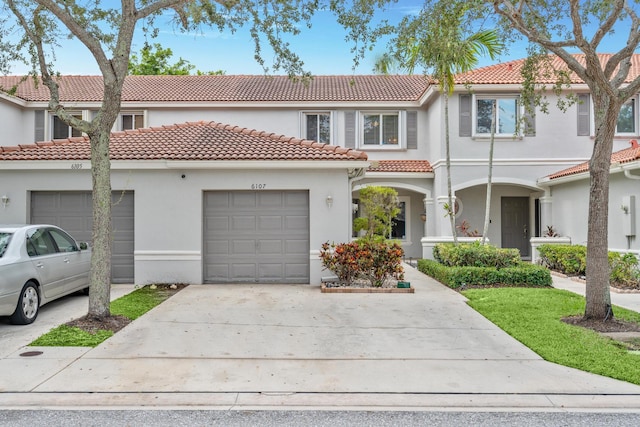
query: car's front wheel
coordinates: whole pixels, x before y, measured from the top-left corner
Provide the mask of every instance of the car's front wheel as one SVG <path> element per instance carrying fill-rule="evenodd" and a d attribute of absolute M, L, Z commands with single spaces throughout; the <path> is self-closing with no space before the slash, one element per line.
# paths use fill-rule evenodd
<path fill-rule="evenodd" d="M 36 284 L 30 281 L 26 283 L 22 289 L 16 308 L 10 319 L 11 323 L 23 325 L 29 324 L 35 321 L 39 311 L 40 299 Z"/>

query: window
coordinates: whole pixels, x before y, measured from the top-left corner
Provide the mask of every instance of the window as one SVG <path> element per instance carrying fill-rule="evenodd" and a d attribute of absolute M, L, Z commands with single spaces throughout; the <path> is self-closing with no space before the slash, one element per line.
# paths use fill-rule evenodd
<path fill-rule="evenodd" d="M 52 139 L 65 139 L 71 137 L 75 137 L 82 136 L 82 132 L 73 128 L 65 123 L 56 115 L 51 115 L 52 131 Z M 82 119 L 82 113 L 71 113 L 75 118 Z"/>
<path fill-rule="evenodd" d="M 625 137 L 638 135 L 638 109 L 636 104 L 639 98 L 635 97 L 628 100 L 622 105 L 618 116 L 615 135 Z M 578 104 L 577 108 L 578 114 L 578 128 L 577 135 L 582 136 L 594 136 L 594 130 L 591 124 L 594 120 L 594 113 L 591 107 L 591 101 L 590 94 L 578 94 Z"/>
<path fill-rule="evenodd" d="M 636 134 L 636 98 L 630 99 L 622 105 L 618 118 L 616 129 L 616 134 Z"/>
<path fill-rule="evenodd" d="M 387 146 L 398 147 L 400 143 L 399 122 L 399 113 L 363 113 L 363 142 L 364 146 Z"/>
<path fill-rule="evenodd" d="M 303 130 L 304 138 L 310 140 L 317 141 L 322 143 L 331 144 L 331 113 L 327 112 L 321 112 L 317 113 L 303 113 Z"/>
<path fill-rule="evenodd" d="M 50 235 L 46 229 L 38 229 L 34 231 L 29 235 L 27 243 L 29 256 L 44 255 L 56 253 L 56 247 Z"/>
<path fill-rule="evenodd" d="M 55 229 L 50 229 L 49 232 L 51 236 L 55 242 L 59 252 L 71 252 L 78 251 L 75 241 L 69 236 L 65 233 L 62 232 Z"/>
<path fill-rule="evenodd" d="M 517 97 L 490 98 L 480 97 L 476 99 L 476 128 L 475 130 L 476 134 L 483 134 L 490 135 L 491 131 L 492 117 L 492 110 L 493 106 L 497 101 L 496 110 L 496 120 L 495 135 L 507 135 L 512 136 L 516 134 L 520 112 L 519 101 Z"/>
<path fill-rule="evenodd" d="M 140 112 L 129 112 L 125 113 L 120 113 L 120 131 L 142 128 L 144 127 L 144 114 Z"/>

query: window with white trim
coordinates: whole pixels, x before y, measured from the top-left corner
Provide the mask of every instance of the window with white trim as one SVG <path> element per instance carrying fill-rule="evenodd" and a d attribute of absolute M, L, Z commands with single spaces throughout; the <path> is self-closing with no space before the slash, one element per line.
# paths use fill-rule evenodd
<path fill-rule="evenodd" d="M 622 105 L 617 119 L 615 135 L 621 137 L 627 137 L 640 135 L 638 131 L 640 120 L 637 103 L 638 103 L 638 95 L 628 100 Z M 594 115 L 594 110 L 591 105 L 591 98 L 590 94 L 578 94 L 578 103 L 577 107 L 578 115 L 577 127 L 578 127 L 577 135 L 582 136 L 594 136 L 594 127 L 591 123 L 595 122 Z"/>
<path fill-rule="evenodd" d="M 400 118 L 400 114 L 397 112 L 365 112 L 361 113 L 362 122 L 361 135 L 360 141 L 363 148 L 385 147 L 386 148 L 400 148 L 402 145 L 401 137 Z"/>
<path fill-rule="evenodd" d="M 302 115 L 302 136 L 306 139 L 328 144 L 332 144 L 332 116 L 330 112 L 304 112 Z"/>
<path fill-rule="evenodd" d="M 126 130 L 132 130 L 144 127 L 144 114 L 141 112 L 122 112 L 119 116 L 119 130 L 123 131 Z"/>
<path fill-rule="evenodd" d="M 493 105 L 496 104 L 496 118 L 495 135 L 500 136 L 512 136 L 516 134 L 518 129 L 518 121 L 521 114 L 519 96 L 494 97 L 478 96 L 475 103 L 474 110 L 474 117 L 475 135 L 491 135 L 492 111 Z"/>
<path fill-rule="evenodd" d="M 65 139 L 71 137 L 75 137 L 82 136 L 82 132 L 73 128 L 67 124 L 54 114 L 50 114 L 51 132 L 51 139 Z M 82 119 L 82 112 L 74 112 L 70 114 L 78 119 Z"/>
<path fill-rule="evenodd" d="M 624 103 L 621 107 L 618 117 L 616 128 L 616 135 L 637 135 L 637 117 L 636 98 L 631 98 Z"/>

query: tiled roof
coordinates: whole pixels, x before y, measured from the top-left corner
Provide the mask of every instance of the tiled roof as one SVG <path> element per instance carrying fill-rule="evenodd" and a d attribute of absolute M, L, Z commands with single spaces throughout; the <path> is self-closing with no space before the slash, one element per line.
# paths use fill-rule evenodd
<path fill-rule="evenodd" d="M 293 81 L 285 76 L 235 75 L 205 75 L 203 76 L 127 76 L 123 87 L 122 102 L 302 102 L 307 101 L 320 102 L 339 101 L 343 102 L 398 101 L 417 101 L 430 85 L 424 76 L 412 75 L 365 75 L 343 76 L 316 76 L 308 84 Z M 102 76 L 61 76 L 59 79 L 61 102 L 96 102 L 102 100 Z M 20 76 L 0 76 L 0 86 L 6 90 L 18 84 L 15 95 L 27 101 L 41 102 L 49 100 L 48 88 L 30 78 L 22 81 Z"/>
<path fill-rule="evenodd" d="M 469 83 L 472 84 L 521 84 L 523 80 L 521 73 L 522 68 L 525 63 L 525 59 L 520 59 L 476 69 L 466 73 L 456 75 L 456 83 L 461 84 Z M 625 82 L 630 82 L 640 74 L 640 54 L 634 54 L 631 58 L 632 65 Z M 553 54 L 551 63 L 554 69 L 559 70 L 568 70 L 566 64 L 558 57 Z M 551 77 L 541 78 L 537 82 L 547 84 L 555 82 L 555 78 Z M 571 72 L 570 75 L 572 83 L 584 83 L 575 73 Z M 585 61 L 585 54 L 575 54 L 574 56 L 578 62 L 584 65 Z M 613 54 L 599 54 L 601 63 L 605 63 Z"/>
<path fill-rule="evenodd" d="M 367 172 L 409 172 L 428 173 L 432 173 L 433 170 L 430 164 L 427 160 L 379 160 L 371 162 L 371 166 L 367 170 Z"/>
<path fill-rule="evenodd" d="M 611 157 L 611 164 L 622 164 L 640 160 L 640 146 L 636 140 L 630 140 L 631 147 L 613 153 Z M 548 176 L 549 179 L 556 179 L 562 177 L 583 173 L 589 170 L 588 161 L 560 171 Z"/>
<path fill-rule="evenodd" d="M 367 160 L 367 155 L 362 152 L 341 147 L 222 124 L 202 121 L 159 127 L 112 133 L 110 144 L 111 160 L 191 160 L 196 161 L 209 160 L 330 160 L 334 161 L 355 160 Z M 0 147 L 0 160 L 90 160 L 90 143 L 87 137 L 72 138 L 15 147 Z"/>

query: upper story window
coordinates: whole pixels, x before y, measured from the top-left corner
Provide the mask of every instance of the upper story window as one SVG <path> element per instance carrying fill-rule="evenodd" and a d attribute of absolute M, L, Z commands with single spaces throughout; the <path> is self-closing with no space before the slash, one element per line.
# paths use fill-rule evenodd
<path fill-rule="evenodd" d="M 303 115 L 303 134 L 305 139 L 311 140 L 323 143 L 330 144 L 332 143 L 332 129 L 331 122 L 332 116 L 330 112 L 305 112 Z"/>
<path fill-rule="evenodd" d="M 64 122 L 56 115 L 51 115 L 51 135 L 52 139 L 65 139 L 71 137 L 75 137 L 82 136 L 82 132 L 73 128 Z M 75 117 L 82 120 L 82 113 L 70 113 Z"/>
<path fill-rule="evenodd" d="M 144 114 L 141 112 L 124 112 L 120 114 L 119 121 L 119 130 L 123 131 L 136 129 L 144 127 Z"/>
<path fill-rule="evenodd" d="M 362 143 L 364 147 L 386 147 L 399 148 L 401 145 L 400 122 L 399 112 L 379 113 L 372 113 L 366 112 L 362 114 Z"/>
<path fill-rule="evenodd" d="M 495 103 L 496 106 L 496 119 L 495 134 L 512 136 L 516 134 L 518 129 L 517 127 L 520 114 L 519 98 L 517 96 L 505 97 L 483 97 L 476 97 L 475 114 L 476 112 L 475 127 L 475 133 L 478 135 L 490 135 L 491 131 L 492 117 L 492 110 Z"/>
<path fill-rule="evenodd" d="M 639 118 L 637 105 L 638 97 L 633 97 L 628 100 L 622 105 L 617 119 L 615 135 L 623 137 L 636 136 L 639 134 L 638 129 Z M 578 94 L 577 115 L 577 135 L 582 136 L 589 136 L 593 137 L 594 127 L 592 124 L 594 121 L 594 112 L 591 106 L 591 98 L 589 93 Z"/>
<path fill-rule="evenodd" d="M 631 134 L 635 135 L 637 133 L 636 128 L 636 116 L 637 118 L 636 109 L 636 98 L 632 98 L 625 102 L 622 106 L 618 118 L 616 129 L 616 134 Z"/>
<path fill-rule="evenodd" d="M 413 110 L 394 111 L 344 111 L 344 147 L 365 150 L 413 150 L 418 149 L 418 110 Z"/>

